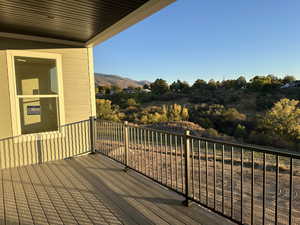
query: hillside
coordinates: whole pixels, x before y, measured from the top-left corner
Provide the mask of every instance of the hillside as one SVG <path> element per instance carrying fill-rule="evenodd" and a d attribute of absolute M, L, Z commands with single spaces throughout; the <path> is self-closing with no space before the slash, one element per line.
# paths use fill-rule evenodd
<path fill-rule="evenodd" d="M 138 81 L 123 77 L 116 75 L 112 75 L 99 73 L 95 73 L 95 81 L 96 85 L 101 86 L 117 86 L 121 88 L 134 87 L 141 87 L 145 84 L 150 84 L 150 82 L 146 81 Z"/>
<path fill-rule="evenodd" d="M 113 119 L 117 121 L 122 120 L 166 130 L 183 127 L 177 124 L 178 121 L 187 121 L 191 124 L 184 124 L 186 128 L 194 124 L 204 129 L 199 133 L 203 136 L 217 139 L 290 149 L 290 150 L 299 149 L 300 143 L 300 110 L 300 87 L 290 85 L 297 82 L 293 76 L 287 76 L 282 79 L 272 75 L 266 76 L 256 76 L 248 81 L 243 77 L 233 80 L 225 80 L 221 82 L 198 80 L 191 86 L 185 82 L 179 81 L 169 84 L 164 79 L 158 79 L 151 84 L 151 92 L 145 92 L 141 90 L 136 90 L 132 94 L 126 91 L 113 94 L 102 95 L 98 102 L 98 117 L 105 119 Z M 170 122 L 177 122 L 171 125 Z M 111 110 L 107 114 L 107 109 Z"/>

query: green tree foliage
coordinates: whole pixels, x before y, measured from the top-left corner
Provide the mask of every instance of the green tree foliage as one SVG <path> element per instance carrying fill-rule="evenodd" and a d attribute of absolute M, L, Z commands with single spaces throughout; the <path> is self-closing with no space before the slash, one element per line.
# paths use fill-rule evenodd
<path fill-rule="evenodd" d="M 208 83 L 208 86 L 210 90 L 215 90 L 217 87 L 218 86 L 214 79 L 210 79 Z"/>
<path fill-rule="evenodd" d="M 233 135 L 237 125 L 240 124 L 246 120 L 246 115 L 241 113 L 235 108 L 226 108 L 225 106 L 218 104 L 208 105 L 210 104 L 201 104 L 195 106 L 190 109 L 190 121 L 197 123 L 201 126 L 205 128 L 213 128 L 221 132 L 229 135 Z"/>
<path fill-rule="evenodd" d="M 190 86 L 189 85 L 187 82 L 183 81 L 183 82 L 179 80 L 175 81 L 177 82 L 173 82 L 170 86 L 170 90 L 173 92 L 178 93 L 188 93 L 189 91 Z"/>
<path fill-rule="evenodd" d="M 280 87 L 284 83 L 279 78 L 273 75 L 269 75 L 265 76 L 256 76 L 252 79 L 250 81 L 249 87 L 254 90 L 257 91 L 270 91 Z"/>
<path fill-rule="evenodd" d="M 162 122 L 166 122 L 183 121 L 188 120 L 189 116 L 189 112 L 187 108 L 183 106 L 176 104 L 172 104 L 174 105 L 166 106 L 167 105 L 159 106 L 155 106 L 149 107 L 145 109 L 141 112 L 140 121 L 141 122 L 145 124 L 155 123 Z"/>
<path fill-rule="evenodd" d="M 225 80 L 221 82 L 221 87 L 223 87 L 227 89 L 236 89 L 245 88 L 247 84 L 247 82 L 245 78 L 246 77 L 240 76 L 238 79 L 234 80 Z"/>
<path fill-rule="evenodd" d="M 291 140 L 295 140 L 300 141 L 300 110 L 299 101 L 295 100 L 291 100 L 284 98 L 275 104 L 272 109 L 268 111 L 262 121 L 262 126 L 269 132 Z"/>
<path fill-rule="evenodd" d="M 196 80 L 192 86 L 193 89 L 206 89 L 207 87 L 207 82 L 201 79 L 197 79 L 199 80 Z"/>
<path fill-rule="evenodd" d="M 150 88 L 151 86 L 151 92 L 152 90 L 153 94 L 157 95 L 161 95 L 166 94 L 169 90 L 169 86 L 167 82 L 165 80 L 161 79 L 156 79 L 155 82 L 151 83 Z"/>
<path fill-rule="evenodd" d="M 101 99 L 97 99 L 96 104 L 97 113 L 97 117 L 104 120 L 116 121 L 120 121 L 124 116 L 123 114 L 119 112 L 119 110 L 118 106 L 112 105 L 110 100 Z"/>
<path fill-rule="evenodd" d="M 150 89 L 150 85 L 148 84 L 144 84 L 143 87 L 143 89 Z"/>
<path fill-rule="evenodd" d="M 113 85 L 112 85 L 110 89 L 112 93 L 117 94 L 115 93 L 120 93 L 122 90 L 119 86 Z"/>
<path fill-rule="evenodd" d="M 167 115 L 168 121 L 180 121 L 187 120 L 189 116 L 188 111 L 188 109 L 182 106 L 177 104 L 173 104 L 173 105 L 167 107 Z"/>
<path fill-rule="evenodd" d="M 135 99 L 134 98 L 130 98 L 128 99 L 127 100 L 127 106 L 137 106 L 138 105 Z"/>
<path fill-rule="evenodd" d="M 235 84 L 237 88 L 245 88 L 247 84 L 246 78 L 244 76 L 240 76 L 236 81 L 236 84 Z"/>
<path fill-rule="evenodd" d="M 288 75 L 283 78 L 283 82 L 284 84 L 289 83 L 290 83 L 296 80 L 296 78 L 294 76 Z"/>
<path fill-rule="evenodd" d="M 233 136 L 237 138 L 242 138 L 246 137 L 247 133 L 246 128 L 244 125 L 238 124 L 235 129 Z"/>
<path fill-rule="evenodd" d="M 211 137 L 226 137 L 225 139 L 234 137 L 242 141 L 263 145 L 268 145 L 293 149 L 297 149 L 300 145 L 299 136 L 299 103 L 295 104 L 300 98 L 300 88 L 280 88 L 285 84 L 294 81 L 296 77 L 290 76 L 286 76 L 283 78 L 279 78 L 273 75 L 256 76 L 248 82 L 243 75 L 236 79 L 226 80 L 221 82 L 212 80 L 208 81 L 197 79 L 191 87 L 186 82 L 178 80 L 170 85 L 163 79 L 158 79 L 149 86 L 145 85 L 144 88 L 151 88 L 151 92 L 147 92 L 140 89 L 132 88 L 133 91 L 123 90 L 116 90 L 112 86 L 113 92 L 106 88 L 103 88 L 97 98 L 104 98 L 111 102 L 102 102 L 97 105 L 99 117 L 117 121 L 122 119 L 137 123 L 142 123 L 147 124 L 151 123 L 177 121 L 186 120 L 196 123 L 205 129 L 204 135 Z M 173 102 L 186 102 L 189 107 L 184 107 Z M 296 100 L 283 100 L 279 100 L 284 98 Z"/>

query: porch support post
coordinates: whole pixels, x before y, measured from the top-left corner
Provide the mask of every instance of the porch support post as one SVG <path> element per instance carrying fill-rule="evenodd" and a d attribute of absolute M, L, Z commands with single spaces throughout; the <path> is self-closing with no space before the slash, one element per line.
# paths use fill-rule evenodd
<path fill-rule="evenodd" d="M 89 120 L 90 122 L 90 136 L 91 150 L 91 154 L 94 154 L 96 151 L 96 118 L 95 116 L 91 116 Z"/>
<path fill-rule="evenodd" d="M 129 130 L 128 123 L 126 120 L 124 123 L 124 137 L 125 153 L 125 166 L 124 171 L 127 172 L 129 168 Z"/>
<path fill-rule="evenodd" d="M 184 158 L 185 162 L 185 198 L 186 198 L 183 203 L 186 207 L 190 206 L 190 198 L 189 200 L 190 192 L 190 165 L 191 167 L 190 160 L 190 131 L 186 130 L 188 131 L 185 131 L 184 139 L 184 143 L 185 159 Z"/>

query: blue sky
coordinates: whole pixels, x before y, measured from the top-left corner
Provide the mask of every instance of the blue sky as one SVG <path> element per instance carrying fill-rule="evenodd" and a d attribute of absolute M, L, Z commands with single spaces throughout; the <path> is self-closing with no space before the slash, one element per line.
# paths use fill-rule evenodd
<path fill-rule="evenodd" d="M 293 75 L 300 80 L 300 0 L 211 0 L 207 1 L 193 0 L 177 0 L 175 3 L 99 45 L 94 49 L 95 71 L 104 73 L 121 75 L 138 80 L 147 80 L 152 81 L 158 78 L 163 78 L 170 82 L 178 79 L 185 80 L 191 83 L 198 79 L 213 79 L 218 80 L 236 78 L 242 74 L 248 79 L 256 75 L 274 74 L 280 76 L 287 74 Z"/>

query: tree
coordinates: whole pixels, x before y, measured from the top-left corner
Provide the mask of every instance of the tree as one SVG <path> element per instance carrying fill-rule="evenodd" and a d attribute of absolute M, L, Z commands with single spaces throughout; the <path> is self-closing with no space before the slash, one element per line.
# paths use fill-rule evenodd
<path fill-rule="evenodd" d="M 127 101 L 127 106 L 137 106 L 138 105 L 135 99 L 133 98 L 129 98 Z"/>
<path fill-rule="evenodd" d="M 236 121 L 244 121 L 246 119 L 246 115 L 239 112 L 238 111 L 236 108 L 229 108 L 223 112 L 222 115 L 225 121 L 233 122 Z"/>
<path fill-rule="evenodd" d="M 123 114 L 119 112 L 119 108 L 117 106 L 113 105 L 112 105 L 110 100 L 102 99 L 97 99 L 96 103 L 97 113 L 97 117 L 104 120 L 115 121 L 120 121 L 124 116 Z"/>
<path fill-rule="evenodd" d="M 250 84 L 249 86 L 256 91 L 269 91 L 274 90 L 282 85 L 282 84 L 281 80 L 277 77 L 271 74 L 270 75 L 264 76 L 256 76 L 252 79 L 250 80 Z"/>
<path fill-rule="evenodd" d="M 143 89 L 150 89 L 150 85 L 146 83 L 146 84 L 143 85 Z"/>
<path fill-rule="evenodd" d="M 200 89 L 207 88 L 207 82 L 201 79 L 197 79 L 199 80 L 196 80 L 192 86 L 192 88 L 196 89 Z"/>
<path fill-rule="evenodd" d="M 113 85 L 112 84 L 111 89 L 112 94 L 120 93 L 122 90 L 119 86 L 115 85 Z"/>
<path fill-rule="evenodd" d="M 179 93 L 187 93 L 189 91 L 189 87 L 190 88 L 188 83 L 184 81 L 183 82 L 179 80 L 176 80 L 178 81 L 172 83 L 170 87 L 170 89 L 172 92 Z"/>
<path fill-rule="evenodd" d="M 263 127 L 272 134 L 272 133 L 290 139 L 300 141 L 300 115 L 299 100 L 291 100 L 284 98 L 278 102 L 268 111 L 263 119 Z"/>
<path fill-rule="evenodd" d="M 182 106 L 177 104 L 172 104 L 174 105 L 169 106 L 167 110 L 167 115 L 168 121 L 180 121 L 187 120 L 189 116 L 188 109 Z"/>
<path fill-rule="evenodd" d="M 217 88 L 217 84 L 214 79 L 210 79 L 208 83 L 208 87 L 212 90 L 215 90 Z"/>
<path fill-rule="evenodd" d="M 167 82 L 165 80 L 161 79 L 156 79 L 155 82 L 151 83 L 151 89 L 153 93 L 153 94 L 158 95 L 162 95 L 168 92 L 169 90 L 169 86 Z"/>
<path fill-rule="evenodd" d="M 234 133 L 234 137 L 238 138 L 242 138 L 246 136 L 247 134 L 246 127 L 240 124 L 238 124 L 235 129 Z"/>
<path fill-rule="evenodd" d="M 98 86 L 97 90 L 98 88 L 97 93 L 104 95 L 105 94 L 106 94 L 107 91 L 105 91 L 109 88 L 105 86 Z"/>
<path fill-rule="evenodd" d="M 247 83 L 247 82 L 244 76 L 240 76 L 236 81 L 236 85 L 239 89 L 240 88 L 246 87 Z"/>
<path fill-rule="evenodd" d="M 285 84 L 290 83 L 296 80 L 296 78 L 295 77 L 290 75 L 286 75 L 283 79 L 283 83 Z"/>

